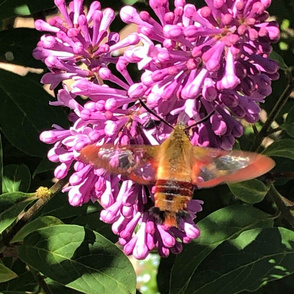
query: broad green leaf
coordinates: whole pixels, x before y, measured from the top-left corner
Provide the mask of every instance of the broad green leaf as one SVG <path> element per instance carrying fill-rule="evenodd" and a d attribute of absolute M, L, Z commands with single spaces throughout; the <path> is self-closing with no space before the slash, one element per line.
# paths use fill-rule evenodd
<path fill-rule="evenodd" d="M 11 243 L 20 242 L 30 233 L 40 228 L 46 227 L 63 224 L 63 222 L 57 218 L 56 218 L 52 216 L 43 216 L 45 217 L 40 217 L 30 222 L 23 227 L 14 237 L 11 242 Z"/>
<path fill-rule="evenodd" d="M 117 235 L 114 234 L 111 229 L 111 225 L 107 224 L 100 220 L 99 216 L 100 218 L 99 212 L 95 212 L 90 214 L 82 214 L 74 219 L 72 222 L 72 224 L 80 225 L 95 231 L 102 235 L 109 240 L 115 243 L 118 239 Z"/>
<path fill-rule="evenodd" d="M 268 147 L 267 147 L 263 153 L 264 154 L 268 156 L 272 156 L 283 157 L 291 159 L 294 159 L 294 140 L 290 139 L 282 139 L 282 140 L 274 142 Z"/>
<path fill-rule="evenodd" d="M 273 280 L 280 279 L 294 273 L 294 232 L 284 228 L 268 228 L 264 229 L 254 229 L 243 232 L 240 236 L 233 240 L 228 240 L 215 249 L 201 264 L 193 276 L 191 282 L 184 293 L 195 294 L 213 293 L 224 294 L 229 294 L 238 293 L 244 291 L 255 291 L 263 285 Z"/>
<path fill-rule="evenodd" d="M 55 123 L 66 127 L 68 123 L 62 108 L 53 107 L 48 104 L 52 98 L 42 87 L 40 83 L 36 83 L 29 79 L 0 69 L 1 80 L 0 78 L 0 125 L 5 136 L 11 144 L 26 153 L 33 156 L 43 157 L 47 152 L 46 145 L 40 142 L 39 137 L 40 133 L 44 130 L 50 128 L 53 123 Z"/>
<path fill-rule="evenodd" d="M 89 202 L 79 207 L 75 207 L 70 205 L 68 201 L 68 197 L 67 194 L 63 193 L 59 193 L 49 201 L 36 215 L 36 217 L 49 215 L 54 216 L 62 220 L 82 215 L 84 215 L 97 212 L 97 218 L 99 218 L 98 212 L 100 212 L 101 208 L 101 207 L 98 202 L 92 203 L 94 202 Z"/>
<path fill-rule="evenodd" d="M 28 199 L 16 204 L 11 207 L 11 208 L 0 214 L 0 233 L 1 233 L 6 229 L 16 220 L 19 215 L 19 214 L 33 201 Z"/>
<path fill-rule="evenodd" d="M 235 196 L 243 201 L 247 203 L 253 204 L 256 203 L 261 202 L 268 192 L 269 188 L 263 183 L 260 180 L 254 179 L 253 180 L 240 182 L 236 183 L 232 183 L 228 184 L 229 189 L 230 189 L 234 196 Z"/>
<path fill-rule="evenodd" d="M 1 42 L 0 51 L 0 60 L 15 64 L 21 65 L 29 67 L 41 68 L 45 67 L 43 63 L 33 58 L 32 53 L 42 34 L 42 33 L 34 29 L 24 28 L 18 28 L 14 29 L 0 31 L 0 38 Z M 26 40 L 26 42 L 23 41 Z"/>
<path fill-rule="evenodd" d="M 127 5 L 132 5 L 141 0 L 123 0 L 124 4 Z"/>
<path fill-rule="evenodd" d="M 285 118 L 285 123 L 293 123 L 294 121 L 294 107 L 292 107 L 288 113 L 286 119 Z"/>
<path fill-rule="evenodd" d="M 31 203 L 37 198 L 31 194 L 32 193 L 28 194 L 20 192 L 15 192 L 11 193 L 7 193 L 0 196 L 0 233 L 2 232 L 12 224 L 16 219 L 21 212 Z"/>
<path fill-rule="evenodd" d="M 294 278 L 294 274 L 288 276 L 281 279 L 272 281 L 263 286 L 259 289 L 256 291 L 254 291 L 254 294 L 268 294 L 287 293 L 294 293 L 294 284 L 293 282 Z"/>
<path fill-rule="evenodd" d="M 53 2 L 49 0 L 38 1 L 30 0 L 26 0 L 28 4 L 29 9 L 32 14 L 46 10 L 54 8 L 55 6 L 54 2 Z M 65 2 L 69 3 L 70 2 L 69 0 L 65 0 Z"/>
<path fill-rule="evenodd" d="M 273 221 L 269 215 L 251 206 L 243 205 L 233 205 L 218 210 L 212 213 L 197 224 L 201 231 L 201 234 L 199 238 L 191 243 L 184 246 L 183 252 L 176 257 L 176 260 L 172 269 L 171 280 L 170 293 L 174 294 L 189 293 L 185 291 L 193 281 L 197 268 L 205 258 L 207 256 L 218 246 L 223 242 L 230 239 L 235 238 L 244 231 L 254 228 L 272 227 Z"/>
<path fill-rule="evenodd" d="M 38 282 L 34 279 L 33 275 L 29 270 L 26 264 L 23 263 L 19 258 L 17 259 L 14 258 L 13 264 L 8 267 L 12 269 L 11 270 L 17 274 L 17 277 L 9 281 L 0 283 L 0 293 L 7 294 L 20 294 L 33 293 L 37 293 L 38 285 L 39 287 Z M 5 261 L 8 259 L 7 257 L 2 260 Z M 7 266 L 8 266 L 7 263 L 3 263 Z"/>
<path fill-rule="evenodd" d="M 69 294 L 79 294 L 84 293 L 67 287 L 49 278 L 46 278 L 45 281 L 48 286 L 52 292 L 52 293 Z"/>
<path fill-rule="evenodd" d="M 0 283 L 6 282 L 13 279 L 17 277 L 17 274 L 7 267 L 1 262 L 0 263 Z"/>
<path fill-rule="evenodd" d="M 19 0 L 17 1 L 2 1 L 1 5 L 0 14 L 0 19 L 10 18 L 10 17 L 18 15 L 30 15 L 30 14 L 38 12 L 43 11 L 46 9 L 54 7 L 54 2 L 51 0 L 44 0 L 40 1 L 30 0 Z"/>
<path fill-rule="evenodd" d="M 286 133 L 287 131 L 287 134 L 293 138 L 294 138 L 294 122 L 290 122 L 292 123 L 287 123 L 283 124 L 280 126 L 282 130 L 283 129 Z"/>
<path fill-rule="evenodd" d="M 21 165 L 17 165 L 13 164 L 4 167 L 3 176 L 3 188 L 2 188 L 4 193 L 9 193 L 18 191 L 27 192 L 30 186 L 31 181 L 31 177 L 30 172 L 27 166 L 23 164 Z"/>
<path fill-rule="evenodd" d="M 36 199 L 36 198 L 33 193 L 14 192 L 10 193 L 7 193 L 0 195 L 0 213 L 2 213 L 7 210 L 11 208 L 14 205 L 18 203 L 20 203 L 28 199 L 32 200 L 32 201 Z"/>
<path fill-rule="evenodd" d="M 25 262 L 45 275 L 61 284 L 78 291 L 89 294 L 104 293 L 121 293 L 136 293 L 136 277 L 131 264 L 126 256 L 112 243 L 99 234 L 83 227 L 74 225 L 57 225 L 51 227 L 41 228 L 30 234 L 24 239 L 24 243 L 18 249 L 20 258 Z"/>
<path fill-rule="evenodd" d="M 290 111 L 289 111 L 284 124 L 280 125 L 281 128 L 286 131 L 288 135 L 294 138 L 294 107 L 292 107 Z"/>
<path fill-rule="evenodd" d="M 160 263 L 158 268 L 157 277 L 157 284 L 158 290 L 160 293 L 161 294 L 166 294 L 170 293 L 170 282 L 171 270 L 174 264 L 176 257 L 176 255 L 172 254 L 165 258 L 161 258 Z"/>
<path fill-rule="evenodd" d="M 41 173 L 49 171 L 53 171 L 55 169 L 56 165 L 56 163 L 54 163 L 48 160 L 48 158 L 43 158 L 40 162 L 33 174 L 33 178 L 35 178 L 35 176 Z"/>

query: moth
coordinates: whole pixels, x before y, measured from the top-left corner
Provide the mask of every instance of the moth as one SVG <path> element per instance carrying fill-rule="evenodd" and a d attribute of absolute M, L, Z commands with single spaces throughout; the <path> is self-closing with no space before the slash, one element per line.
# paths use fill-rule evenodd
<path fill-rule="evenodd" d="M 113 174 L 120 174 L 140 184 L 155 184 L 155 190 L 154 194 L 155 202 L 155 207 L 162 215 L 164 224 L 169 227 L 178 227 L 178 223 L 177 219 L 187 213 L 187 206 L 193 195 L 194 187 L 203 188 L 212 187 L 221 183 L 230 183 L 248 180 L 259 176 L 267 172 L 273 168 L 275 163 L 271 158 L 257 153 L 238 151 L 226 151 L 218 149 L 197 147 L 192 145 L 185 131 L 186 127 L 184 123 L 178 123 L 168 138 L 160 145 L 139 145 L 117 146 L 109 144 L 105 144 L 101 146 L 91 145 L 85 147 L 81 150 L 80 159 L 82 162 L 92 164 L 98 168 L 102 168 Z"/>

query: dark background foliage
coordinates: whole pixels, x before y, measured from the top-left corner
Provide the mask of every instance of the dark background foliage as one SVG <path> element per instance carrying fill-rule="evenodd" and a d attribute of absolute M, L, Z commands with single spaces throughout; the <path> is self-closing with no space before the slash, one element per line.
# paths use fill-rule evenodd
<path fill-rule="evenodd" d="M 117 237 L 112 234 L 110 226 L 99 221 L 100 205 L 91 203 L 78 208 L 71 207 L 68 203 L 66 194 L 59 193 L 28 220 L 17 221 L 36 201 L 35 191 L 39 186 L 51 187 L 54 167 L 47 159 L 46 155 L 50 147 L 39 141 L 39 133 L 50 128 L 53 123 L 64 127 L 68 126 L 65 110 L 49 106 L 48 102 L 55 99 L 40 85 L 40 78 L 46 69 L 43 63 L 33 59 L 32 52 L 42 34 L 27 26 L 31 19 L 43 18 L 56 12 L 53 0 L 0 0 L 0 18 L 1 22 L 0 41 L 0 127 L 1 142 L 0 149 L 0 227 L 1 234 L 0 293 L 136 293 L 136 276 L 132 264 L 115 245 Z M 291 208 L 294 204 L 294 105 L 292 90 L 293 86 L 294 34 L 294 0 L 273 0 L 269 11 L 272 17 L 278 21 L 281 27 L 281 39 L 274 47 L 272 58 L 278 60 L 281 67 L 279 80 L 273 83 L 273 91 L 262 106 L 262 120 L 253 127 L 245 124 L 245 132 L 235 146 L 245 150 L 255 149 L 275 158 L 276 167 L 272 173 L 261 179 L 229 186 L 225 185 L 197 191 L 197 198 L 205 200 L 204 211 L 199 213 L 197 221 L 202 232 L 201 239 L 184 246 L 184 250 L 180 255 L 161 260 L 155 255 L 143 263 L 134 263 L 137 275 L 151 274 L 151 280 L 138 279 L 138 289 L 143 293 L 206 293 L 268 293 L 294 293 L 294 219 Z M 102 0 L 102 7 L 110 7 L 117 11 L 126 4 L 152 12 L 147 1 L 139 0 Z M 256 135 L 253 130 L 261 131 L 267 116 L 276 108 L 277 115 L 268 132 Z M 120 31 L 125 25 L 117 18 L 112 25 L 112 30 Z M 202 7 L 205 1 L 187 1 Z M 266 137 L 265 144 L 254 146 L 257 137 L 259 143 Z M 275 189 L 269 182 L 274 181 Z M 133 75 L 138 75 L 134 67 Z M 18 224 L 23 227 L 19 232 Z M 92 2 L 87 0 L 85 6 Z M 160 261 L 157 273 L 157 264 Z"/>

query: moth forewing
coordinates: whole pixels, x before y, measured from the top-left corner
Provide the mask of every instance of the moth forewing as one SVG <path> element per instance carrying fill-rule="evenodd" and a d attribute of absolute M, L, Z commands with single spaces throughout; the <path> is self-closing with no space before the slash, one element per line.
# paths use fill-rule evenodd
<path fill-rule="evenodd" d="M 157 168 L 156 155 L 158 152 L 159 146 L 134 145 L 122 146 L 118 146 L 110 144 L 106 144 L 99 146 L 93 144 L 85 147 L 81 150 L 79 159 L 83 162 L 92 164 L 97 168 L 102 168 L 113 174 L 121 174 L 138 183 L 143 184 L 155 183 L 155 172 Z"/>

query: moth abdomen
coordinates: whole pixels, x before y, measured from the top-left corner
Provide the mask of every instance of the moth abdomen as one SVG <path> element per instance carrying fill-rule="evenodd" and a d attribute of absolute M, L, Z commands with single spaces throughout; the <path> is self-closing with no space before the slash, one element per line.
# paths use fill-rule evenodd
<path fill-rule="evenodd" d="M 178 227 L 177 219 L 179 214 L 184 214 L 187 210 L 187 206 L 192 197 L 193 191 L 193 187 L 192 183 L 180 181 L 172 180 L 165 180 L 161 179 L 157 181 L 155 187 L 155 207 L 158 207 L 160 211 L 164 211 L 164 219 L 163 223 L 169 226 L 173 226 Z"/>

